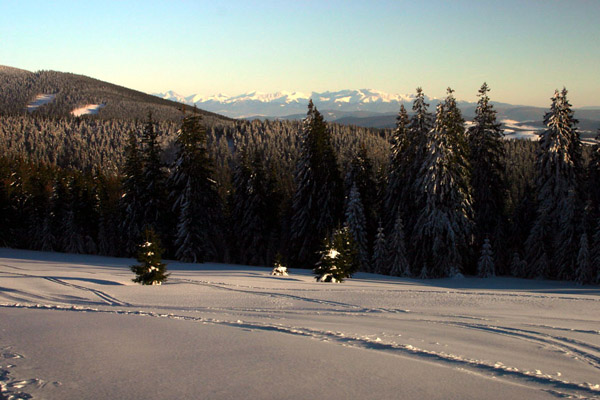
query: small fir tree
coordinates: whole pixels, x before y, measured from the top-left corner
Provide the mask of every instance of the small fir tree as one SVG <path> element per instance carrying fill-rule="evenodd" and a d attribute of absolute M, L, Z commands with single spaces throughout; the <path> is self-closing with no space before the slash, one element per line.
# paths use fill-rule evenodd
<path fill-rule="evenodd" d="M 360 193 L 356 184 L 354 182 L 350 192 L 346 209 L 346 223 L 357 247 L 360 266 L 360 270 L 368 272 L 368 256 L 366 230 L 366 225 L 363 205 L 361 200 Z"/>
<path fill-rule="evenodd" d="M 144 242 L 139 246 L 137 259 L 140 264 L 131 266 L 131 270 L 137 275 L 132 281 L 144 285 L 158 285 L 167 280 L 168 274 L 166 274 L 166 264 L 162 263 L 161 260 L 163 250 L 160 246 L 159 238 L 152 228 L 147 228 L 144 233 Z"/>
<path fill-rule="evenodd" d="M 380 221 L 378 227 L 374 245 L 372 261 L 372 272 L 379 274 L 386 274 L 389 272 L 387 266 L 386 259 L 387 261 L 387 248 L 386 239 L 381 221 Z"/>
<path fill-rule="evenodd" d="M 485 238 L 482 247 L 481 251 L 481 255 L 478 262 L 478 275 L 483 278 L 486 278 L 495 276 L 495 268 L 492 247 L 489 238 Z"/>
<path fill-rule="evenodd" d="M 390 254 L 390 269 L 389 274 L 393 276 L 403 276 L 407 277 L 411 275 L 410 266 L 406 252 L 405 237 L 403 221 L 400 215 L 398 213 L 392 234 L 392 239 L 389 250 Z"/>
<path fill-rule="evenodd" d="M 513 276 L 518 277 L 526 277 L 527 275 L 527 265 L 526 261 L 522 260 L 521 259 L 518 252 L 514 252 L 512 260 L 510 266 L 510 272 Z"/>
<path fill-rule="evenodd" d="M 320 253 L 320 259 L 316 264 L 314 269 L 315 279 L 319 282 L 342 282 L 347 278 L 351 277 L 358 269 L 358 252 L 349 230 L 346 226 L 341 229 L 336 230 L 331 240 L 325 240 L 323 249 Z"/>
<path fill-rule="evenodd" d="M 588 237 L 586 233 L 581 234 L 580 244 L 579 251 L 577 261 L 577 268 L 575 276 L 576 282 L 579 284 L 585 284 L 592 283 L 595 278 L 590 258 L 589 246 Z"/>

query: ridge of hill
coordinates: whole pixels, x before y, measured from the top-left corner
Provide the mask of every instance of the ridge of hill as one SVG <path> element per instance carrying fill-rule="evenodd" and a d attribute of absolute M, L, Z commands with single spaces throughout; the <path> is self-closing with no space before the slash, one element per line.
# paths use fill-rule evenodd
<path fill-rule="evenodd" d="M 190 107 L 172 100 L 162 99 L 139 91 L 78 74 L 45 70 L 34 72 L 0 65 L 0 115 L 20 115 L 27 112 L 38 115 L 53 117 L 64 117 L 88 115 L 96 115 L 101 119 L 145 120 L 150 110 L 155 121 L 176 121 L 181 119 L 183 107 L 190 112 Z M 218 121 L 232 121 L 232 119 L 215 113 L 197 109 L 198 113 L 202 114 L 208 124 Z"/>

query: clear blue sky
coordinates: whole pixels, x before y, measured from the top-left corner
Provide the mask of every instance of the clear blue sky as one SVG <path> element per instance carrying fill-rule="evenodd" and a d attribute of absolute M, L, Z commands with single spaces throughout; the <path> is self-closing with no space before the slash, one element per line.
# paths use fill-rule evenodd
<path fill-rule="evenodd" d="M 279 1 L 43 1 L 1 0 L 0 5 L 0 64 L 32 70 L 49 69 L 83 74 L 147 92 L 174 90 L 184 95 L 195 93 L 208 95 L 222 92 L 231 95 L 255 90 L 270 92 L 281 90 L 306 92 L 347 89 L 371 88 L 393 93 L 412 93 L 421 85 L 429 96 L 443 97 L 447 86 L 453 87 L 459 99 L 474 100 L 478 88 L 484 80 L 492 87 L 492 100 L 546 107 L 555 88 L 568 87 L 573 106 L 600 106 L 600 0 L 535 0 L 343 1 L 309 0 Z"/>

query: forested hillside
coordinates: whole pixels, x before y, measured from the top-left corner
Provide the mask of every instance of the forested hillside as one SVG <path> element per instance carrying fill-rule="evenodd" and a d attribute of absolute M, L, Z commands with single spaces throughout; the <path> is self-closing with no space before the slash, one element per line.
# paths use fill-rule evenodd
<path fill-rule="evenodd" d="M 45 105 L 33 113 L 7 112 L 0 119 L 0 146 L 5 150 L 0 165 L 0 241 L 6 246 L 70 252 L 128 256 L 134 255 L 144 229 L 150 227 L 158 233 L 169 257 L 190 261 L 224 261 L 256 265 L 271 265 L 276 259 L 295 267 L 314 268 L 324 247 L 330 249 L 335 232 L 347 232 L 353 269 L 377 273 L 428 278 L 469 274 L 482 276 L 501 275 L 575 280 L 585 283 L 597 281 L 600 256 L 600 235 L 597 231 L 600 199 L 595 182 L 600 173 L 600 147 L 582 145 L 565 91 L 555 93 L 540 141 L 505 140 L 484 84 L 473 123 L 467 127 L 451 90 L 433 113 L 419 88 L 410 114 L 402 105 L 393 131 L 328 124 L 311 102 L 304 121 L 231 121 L 196 110 L 179 111 L 176 118 L 158 118 L 147 112 L 143 119 L 107 118 L 104 107 L 98 116 L 75 118 L 62 113 Z M 28 74 L 11 70 L 13 77 Z"/>
<path fill-rule="evenodd" d="M 104 119 L 143 120 L 151 110 L 156 121 L 180 121 L 182 104 L 162 99 L 137 91 L 81 75 L 52 71 L 43 71 L 33 72 L 0 65 L 0 115 L 5 116 L 21 115 L 28 112 L 38 116 L 63 117 L 69 117 L 74 109 L 91 104 L 103 105 L 98 116 Z M 28 104 L 32 103 L 39 94 L 55 95 L 53 100 L 35 109 L 28 109 Z M 207 123 L 211 124 L 217 121 L 232 121 L 228 117 L 200 110 Z"/>

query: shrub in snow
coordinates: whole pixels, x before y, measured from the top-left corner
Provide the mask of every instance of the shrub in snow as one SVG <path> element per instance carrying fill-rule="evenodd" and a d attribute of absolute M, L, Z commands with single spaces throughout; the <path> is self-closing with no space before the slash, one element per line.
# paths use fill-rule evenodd
<path fill-rule="evenodd" d="M 358 251 L 347 226 L 343 228 L 336 230 L 331 241 L 327 240 L 325 242 L 324 248 L 320 253 L 320 260 L 317 262 L 313 271 L 316 276 L 315 279 L 319 282 L 343 282 L 344 279 L 351 277 L 352 274 L 357 271 L 359 265 L 358 258 Z"/>
<path fill-rule="evenodd" d="M 281 265 L 277 263 L 276 263 L 271 273 L 271 275 L 278 276 L 288 276 L 287 267 Z"/>
<path fill-rule="evenodd" d="M 277 253 L 276 257 L 275 255 L 274 267 L 271 273 L 271 275 L 278 276 L 288 276 L 288 270 L 286 266 L 284 266 L 281 260 L 282 257 L 280 253 Z"/>
<path fill-rule="evenodd" d="M 488 238 L 486 238 L 482 246 L 481 255 L 478 262 L 478 275 L 483 278 L 491 277 L 495 276 L 495 269 L 493 257 L 492 247 Z"/>
<path fill-rule="evenodd" d="M 145 230 L 144 237 L 144 242 L 139 246 L 137 259 L 140 264 L 131 266 L 131 270 L 136 274 L 136 278 L 132 280 L 143 285 L 159 285 L 163 282 L 166 281 L 169 274 L 166 274 L 166 264 L 161 262 L 161 258 L 163 250 L 160 246 L 159 240 L 154 230 L 150 228 Z"/>

